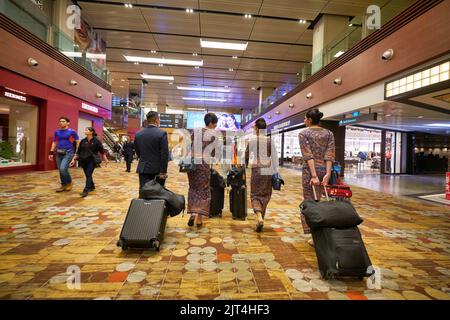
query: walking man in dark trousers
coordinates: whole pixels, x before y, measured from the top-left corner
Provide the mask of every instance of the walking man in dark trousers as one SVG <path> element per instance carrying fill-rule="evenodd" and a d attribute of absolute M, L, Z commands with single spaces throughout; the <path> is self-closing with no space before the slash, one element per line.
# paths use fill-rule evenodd
<path fill-rule="evenodd" d="M 132 163 L 135 151 L 135 148 L 133 140 L 130 138 L 124 143 L 123 148 L 123 152 L 122 150 L 126 163 L 126 172 L 130 172 L 131 168 L 131 163 Z"/>
<path fill-rule="evenodd" d="M 150 111 L 147 115 L 148 126 L 137 133 L 135 137 L 135 150 L 139 160 L 136 172 L 139 173 L 139 177 L 140 189 L 145 185 L 145 183 L 156 178 L 159 183 L 164 186 L 167 175 L 167 171 L 169 155 L 167 133 L 159 128 L 160 122 L 159 114 L 154 111 Z"/>

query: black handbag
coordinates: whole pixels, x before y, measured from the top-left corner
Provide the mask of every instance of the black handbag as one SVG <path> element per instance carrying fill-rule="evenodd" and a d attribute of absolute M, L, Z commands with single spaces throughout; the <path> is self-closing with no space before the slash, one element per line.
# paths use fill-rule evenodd
<path fill-rule="evenodd" d="M 272 186 L 274 190 L 280 191 L 281 189 L 281 185 L 283 185 L 285 184 L 284 181 L 279 173 L 278 172 L 272 175 Z"/>
<path fill-rule="evenodd" d="M 178 165 L 179 165 L 179 172 L 191 172 L 195 170 L 194 158 L 183 158 L 185 159 L 181 159 Z"/>
<path fill-rule="evenodd" d="M 185 210 L 185 197 L 182 195 L 178 195 L 159 184 L 156 178 L 147 182 L 139 191 L 139 198 L 143 199 L 152 200 L 154 199 L 165 200 L 167 204 L 168 213 L 171 217 L 175 216 L 179 214 Z"/>

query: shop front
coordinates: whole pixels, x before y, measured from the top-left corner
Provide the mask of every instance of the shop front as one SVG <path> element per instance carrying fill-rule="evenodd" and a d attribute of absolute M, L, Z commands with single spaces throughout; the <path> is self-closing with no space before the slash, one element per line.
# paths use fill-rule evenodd
<path fill-rule="evenodd" d="M 87 103 L 77 98 L 6 70 L 0 68 L 0 174 L 4 174 L 38 170 L 50 170 L 55 168 L 57 164 L 47 159 L 55 131 L 58 127 L 58 121 L 61 116 L 68 117 L 70 121 L 70 127 L 78 131 L 81 139 L 84 135 L 84 129 L 88 126 L 93 126 L 100 138 L 102 137 L 103 119 L 110 117 L 110 111 L 91 103 Z"/>

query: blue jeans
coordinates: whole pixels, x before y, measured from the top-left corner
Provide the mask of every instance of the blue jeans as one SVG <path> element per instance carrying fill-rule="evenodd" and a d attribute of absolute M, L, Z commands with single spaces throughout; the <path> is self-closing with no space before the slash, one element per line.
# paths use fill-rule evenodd
<path fill-rule="evenodd" d="M 56 154 L 56 160 L 57 166 L 59 170 L 61 183 L 64 186 L 71 183 L 72 179 L 69 172 L 69 165 L 73 157 L 73 153 L 72 152 L 68 152 L 64 155 L 62 155 Z"/>
<path fill-rule="evenodd" d="M 95 187 L 93 179 L 93 174 L 95 167 L 95 163 L 92 161 L 82 162 L 81 165 L 82 167 L 86 177 L 86 182 L 85 186 L 84 191 L 92 191 Z"/>

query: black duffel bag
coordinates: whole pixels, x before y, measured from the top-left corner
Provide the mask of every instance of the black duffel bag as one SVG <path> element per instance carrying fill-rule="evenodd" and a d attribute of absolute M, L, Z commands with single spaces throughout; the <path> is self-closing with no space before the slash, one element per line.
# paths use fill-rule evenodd
<path fill-rule="evenodd" d="M 157 182 L 156 179 L 149 181 L 140 189 L 139 194 L 139 198 L 148 200 L 152 200 L 156 199 L 165 200 L 167 204 L 167 209 L 168 214 L 172 217 L 177 215 L 185 210 L 185 196 L 176 194 L 175 193 L 162 186 Z"/>
<path fill-rule="evenodd" d="M 314 200 L 306 200 L 301 203 L 300 208 L 301 214 L 303 214 L 309 227 L 314 228 L 348 228 L 356 226 L 362 223 L 363 219 L 358 214 L 352 204 L 348 201 L 338 201 L 334 200 L 328 201 L 322 201 L 318 202 Z M 313 188 L 315 198 L 317 199 L 314 186 Z"/>
<path fill-rule="evenodd" d="M 211 169 L 210 186 L 214 188 L 225 188 L 226 184 L 225 185 L 225 180 L 220 174 L 220 173 L 213 169 Z"/>
<path fill-rule="evenodd" d="M 232 187 L 233 188 L 239 188 L 245 185 L 246 184 L 245 167 L 241 166 L 234 166 L 233 164 L 232 169 L 228 171 L 227 176 L 227 185 Z"/>

